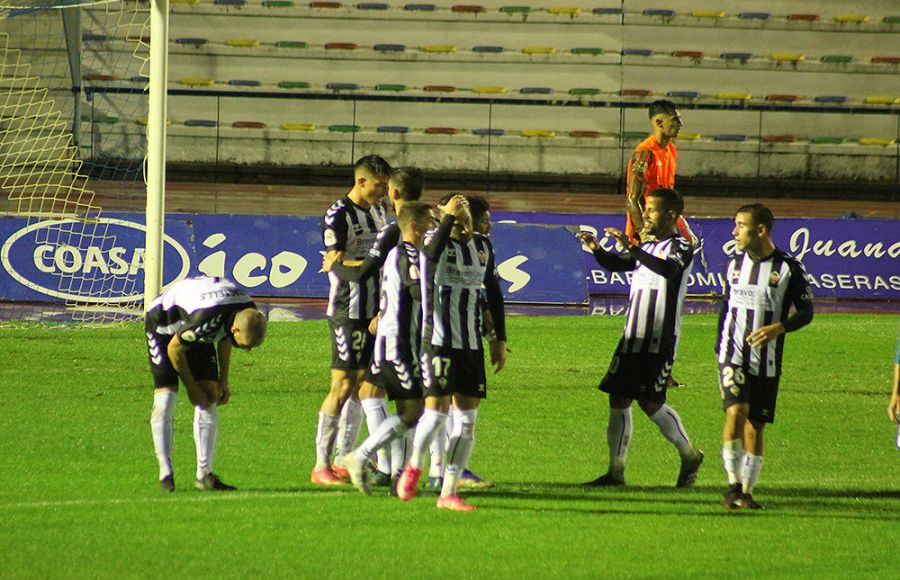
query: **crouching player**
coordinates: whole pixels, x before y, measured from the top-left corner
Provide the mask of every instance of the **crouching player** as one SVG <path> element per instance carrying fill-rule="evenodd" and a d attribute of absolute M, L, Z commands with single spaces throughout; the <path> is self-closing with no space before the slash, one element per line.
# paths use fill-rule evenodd
<path fill-rule="evenodd" d="M 459 419 L 454 425 L 449 444 L 444 477 L 437 508 L 459 511 L 474 511 L 474 507 L 463 502 L 456 493 L 459 479 L 465 469 L 474 445 L 477 410 L 480 402 L 486 395 L 486 388 L 481 311 L 479 300 L 480 290 L 484 287 L 497 338 L 490 343 L 491 361 L 498 373 L 504 366 L 507 355 L 504 304 L 491 243 L 488 237 L 473 232 L 468 202 L 455 198 L 443 210 L 447 214 L 442 220 L 438 233 L 452 225 L 450 237 L 446 244 L 427 244 L 421 258 L 423 286 L 423 337 L 421 358 L 425 398 L 425 412 L 417 427 L 412 455 L 397 485 L 398 496 L 403 500 L 410 500 L 416 493 L 425 454 L 431 441 L 445 423 L 451 400 Z M 450 207 L 452 203 L 460 203 L 460 212 Z"/>
<path fill-rule="evenodd" d="M 256 308 L 250 297 L 228 280 L 216 277 L 199 277 L 179 281 L 149 304 L 145 319 L 145 326 L 150 366 L 155 382 L 154 401 L 150 423 L 155 450 L 159 465 L 160 486 L 163 491 L 172 492 L 175 486 L 171 457 L 173 430 L 173 416 L 180 376 L 194 409 L 194 435 L 197 456 L 196 487 L 201 490 L 230 491 L 236 488 L 222 482 L 212 469 L 218 426 L 217 406 L 227 404 L 230 398 L 229 371 L 232 346 L 248 351 L 260 345 L 266 336 L 266 319 Z"/>
<path fill-rule="evenodd" d="M 422 413 L 423 399 L 418 363 L 421 337 L 422 319 L 419 260 L 419 253 L 425 233 L 434 225 L 428 204 L 413 201 L 405 203 L 399 212 L 398 219 L 402 242 L 387 254 L 383 267 L 380 308 L 373 358 L 369 380 L 386 391 L 389 398 L 397 403 L 397 414 L 383 420 L 362 444 L 343 459 L 354 486 L 365 494 L 370 492 L 367 463 L 375 453 L 414 427 Z"/>

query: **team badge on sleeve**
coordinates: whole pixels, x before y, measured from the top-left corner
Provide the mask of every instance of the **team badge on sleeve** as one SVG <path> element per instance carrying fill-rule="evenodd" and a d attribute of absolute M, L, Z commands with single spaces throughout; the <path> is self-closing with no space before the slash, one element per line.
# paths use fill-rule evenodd
<path fill-rule="evenodd" d="M 187 330 L 182 333 L 180 337 L 183 342 L 187 342 L 192 343 L 196 341 L 197 337 L 193 330 Z"/>
<path fill-rule="evenodd" d="M 326 246 L 331 246 L 337 244 L 337 239 L 334 230 L 330 229 L 325 229 L 324 236 L 324 242 Z"/>
<path fill-rule="evenodd" d="M 419 280 L 420 278 L 420 273 L 418 267 L 415 265 L 411 265 L 409 268 L 409 278 L 412 280 Z"/>

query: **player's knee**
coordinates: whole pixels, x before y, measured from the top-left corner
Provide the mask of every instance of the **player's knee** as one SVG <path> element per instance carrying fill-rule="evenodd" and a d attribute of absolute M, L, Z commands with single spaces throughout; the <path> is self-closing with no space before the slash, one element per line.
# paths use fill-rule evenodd
<path fill-rule="evenodd" d="M 659 411 L 663 404 L 662 402 L 652 401 L 639 401 L 639 405 L 642 410 L 648 417 L 655 415 Z"/>
<path fill-rule="evenodd" d="M 415 427 L 423 413 L 424 408 L 421 404 L 417 406 L 408 406 L 402 409 L 399 414 L 401 420 L 406 427 L 411 429 Z"/>
<path fill-rule="evenodd" d="M 454 431 L 453 435 L 464 439 L 475 440 L 475 427 L 477 416 L 477 410 L 472 409 L 470 410 L 461 410 L 456 412 L 454 416 Z"/>

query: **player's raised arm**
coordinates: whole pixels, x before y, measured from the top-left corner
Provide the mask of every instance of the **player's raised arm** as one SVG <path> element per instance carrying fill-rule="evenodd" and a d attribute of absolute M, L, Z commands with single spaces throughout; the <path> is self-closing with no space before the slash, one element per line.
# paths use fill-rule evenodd
<path fill-rule="evenodd" d="M 601 247 L 596 237 L 589 232 L 583 231 L 576 234 L 576 236 L 582 243 L 586 247 L 592 251 L 597 262 L 603 267 L 611 272 L 630 271 L 636 268 L 636 261 L 627 253 L 608 252 Z M 629 239 L 622 232 L 614 228 L 606 228 L 610 235 L 616 236 L 611 232 L 617 232 L 624 239 Z"/>

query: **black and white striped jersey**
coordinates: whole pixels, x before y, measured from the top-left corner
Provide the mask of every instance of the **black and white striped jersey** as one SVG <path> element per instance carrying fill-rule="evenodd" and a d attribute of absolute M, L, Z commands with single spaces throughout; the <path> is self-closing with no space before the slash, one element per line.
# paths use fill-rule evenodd
<path fill-rule="evenodd" d="M 364 208 L 354 202 L 348 197 L 344 197 L 333 204 L 322 219 L 323 240 L 326 250 L 344 251 L 346 260 L 363 260 L 374 244 L 379 232 L 386 224 L 386 210 L 382 205 Z M 372 318 L 376 314 L 378 298 L 378 277 L 374 276 L 362 282 L 342 281 L 335 272 L 329 272 L 330 285 L 329 300 L 327 313 L 329 317 L 365 320 Z"/>
<path fill-rule="evenodd" d="M 645 243 L 626 253 L 614 253 L 599 249 L 593 253 L 600 264 L 611 271 L 634 271 L 630 288 L 627 318 L 621 344 L 621 351 L 627 353 L 675 353 L 680 332 L 682 307 L 692 266 L 693 253 L 690 243 L 677 234 L 664 239 Z"/>
<path fill-rule="evenodd" d="M 435 247 L 433 241 L 448 223 L 452 226 L 453 218 L 449 215 L 437 230 L 432 231 L 426 238 L 426 246 L 421 256 L 423 283 L 423 312 L 425 317 L 423 339 L 433 346 L 465 350 L 483 350 L 482 304 L 482 287 L 492 316 L 497 339 L 506 341 L 504 304 L 492 246 L 488 237 L 475 233 L 467 240 L 447 239 L 443 248 Z"/>
<path fill-rule="evenodd" d="M 229 334 L 227 323 L 233 312 L 256 306 L 251 298 L 242 290 L 229 280 L 218 277 L 196 277 L 179 281 L 151 302 L 145 316 L 145 325 L 147 332 L 170 336 L 178 334 L 183 343 L 217 343 Z"/>
<path fill-rule="evenodd" d="M 755 260 L 746 252 L 732 256 L 726 264 L 724 300 L 719 320 L 719 337 L 716 350 L 720 364 L 728 364 L 742 368 L 745 373 L 761 377 L 780 377 L 784 338 L 784 333 L 760 348 L 751 348 L 746 339 L 749 334 L 761 327 L 780 322 L 788 332 L 799 329 L 809 323 L 813 316 L 813 297 L 807 275 L 801 263 L 789 254 L 776 249 L 773 254 L 762 260 Z M 791 304 L 797 311 L 789 316 Z"/>
<path fill-rule="evenodd" d="M 382 271 L 380 310 L 375 346 L 375 363 L 385 360 L 411 362 L 414 368 L 418 360 L 421 337 L 421 323 L 422 317 L 419 260 L 419 251 L 412 243 L 403 242 L 387 254 Z"/>

